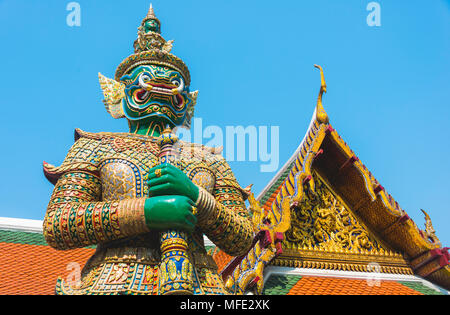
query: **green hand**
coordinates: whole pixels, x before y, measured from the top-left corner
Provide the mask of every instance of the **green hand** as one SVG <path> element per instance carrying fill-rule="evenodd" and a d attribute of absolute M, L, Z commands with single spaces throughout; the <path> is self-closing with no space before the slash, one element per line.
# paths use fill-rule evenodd
<path fill-rule="evenodd" d="M 189 198 L 193 201 L 197 201 L 199 193 L 199 188 L 180 170 L 172 165 L 168 164 L 163 164 L 153 168 L 149 170 L 149 178 L 148 182 L 149 190 L 149 196 L 151 197 L 155 196 L 170 195 L 180 195 L 185 196 Z M 158 178 L 155 171 L 160 170 L 161 174 Z"/>
<path fill-rule="evenodd" d="M 184 196 L 174 195 L 170 196 L 159 196 L 146 199 L 144 209 L 146 224 L 151 229 L 163 230 L 172 229 L 178 229 L 190 232 L 194 230 L 197 219 L 192 213 L 195 204 L 192 200 Z"/>

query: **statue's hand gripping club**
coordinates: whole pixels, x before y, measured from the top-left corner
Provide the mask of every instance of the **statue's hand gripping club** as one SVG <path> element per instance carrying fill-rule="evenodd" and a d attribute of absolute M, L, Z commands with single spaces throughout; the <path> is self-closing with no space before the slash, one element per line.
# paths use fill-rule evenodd
<path fill-rule="evenodd" d="M 148 196 L 152 198 L 147 199 L 149 207 L 153 206 L 149 215 L 148 221 L 152 227 L 161 230 L 169 228 L 177 228 L 189 232 L 193 232 L 197 219 L 195 215 L 196 210 L 195 206 L 195 202 L 198 198 L 199 193 L 199 189 L 181 170 L 170 164 L 161 164 L 149 170 L 149 179 L 147 183 L 149 188 Z M 160 199 L 165 200 L 167 208 L 160 212 L 152 203 L 160 203 Z"/>
<path fill-rule="evenodd" d="M 187 197 L 195 202 L 198 198 L 199 192 L 199 188 L 188 178 L 186 174 L 171 164 L 162 164 L 149 170 L 149 181 L 148 179 L 149 193 L 149 197 L 157 196 L 178 195 Z"/>
<path fill-rule="evenodd" d="M 178 195 L 165 195 L 161 196 L 154 196 L 145 200 L 144 211 L 146 223 L 150 229 L 162 231 L 170 229 L 177 229 L 188 232 L 192 232 L 194 230 L 197 220 L 196 216 L 193 213 L 193 208 L 195 204 L 192 200 L 187 197 Z"/>
<path fill-rule="evenodd" d="M 152 169 L 149 175 L 149 196 L 153 197 L 148 200 L 163 198 L 173 199 L 172 205 L 176 207 L 176 203 L 179 203 L 180 208 L 176 208 L 171 214 L 170 207 L 167 208 L 167 216 L 175 215 L 176 217 L 181 215 L 181 222 L 185 221 L 186 224 L 182 225 L 186 230 L 193 230 L 196 220 L 194 215 L 196 211 L 194 200 L 198 197 L 198 189 L 190 180 L 187 176 L 171 164 L 177 165 L 177 153 L 173 150 L 173 146 L 178 140 L 177 136 L 171 133 L 171 129 L 166 128 L 161 135 L 158 141 L 160 146 L 159 161 L 160 165 Z M 193 294 L 193 267 L 188 256 L 188 234 L 182 230 L 174 229 L 170 229 L 162 232 L 160 236 L 161 248 L 161 262 L 159 270 L 159 287 L 160 293 L 164 295 L 175 294 Z"/>

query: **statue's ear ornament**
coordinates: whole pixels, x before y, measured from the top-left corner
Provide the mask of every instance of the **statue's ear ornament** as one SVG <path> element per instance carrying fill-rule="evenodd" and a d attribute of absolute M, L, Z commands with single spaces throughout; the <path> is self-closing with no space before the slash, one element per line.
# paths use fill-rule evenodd
<path fill-rule="evenodd" d="M 125 96 L 124 90 L 125 86 L 124 84 L 108 78 L 104 76 L 100 73 L 98 74 L 100 85 L 104 95 L 104 100 L 103 100 L 105 107 L 107 111 L 112 117 L 116 119 L 120 118 L 124 118 L 125 116 L 122 105 L 122 101 Z"/>
<path fill-rule="evenodd" d="M 192 108 L 194 108 L 196 104 L 198 96 L 198 90 L 194 91 L 189 93 L 190 98 L 191 97 L 193 104 Z"/>
<path fill-rule="evenodd" d="M 197 102 L 198 93 L 198 89 L 197 91 L 190 92 L 188 93 L 189 103 L 186 114 L 186 117 L 183 123 L 183 127 L 190 129 L 191 125 L 191 121 L 193 116 L 194 116 L 195 106 Z"/>

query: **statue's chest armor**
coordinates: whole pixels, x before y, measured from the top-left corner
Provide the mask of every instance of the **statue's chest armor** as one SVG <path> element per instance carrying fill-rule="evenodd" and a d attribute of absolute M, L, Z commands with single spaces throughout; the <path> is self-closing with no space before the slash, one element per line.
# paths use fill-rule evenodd
<path fill-rule="evenodd" d="M 150 169 L 158 164 L 158 160 L 156 156 L 157 152 L 147 151 L 129 154 L 125 154 L 128 152 L 114 154 L 104 160 L 99 164 L 99 168 L 102 185 L 102 200 L 107 201 L 144 197 L 148 195 L 148 191 L 147 182 Z M 214 172 L 207 165 L 204 161 L 194 159 L 186 159 L 185 157 L 179 160 L 178 167 L 196 184 L 202 187 L 211 193 L 213 193 L 215 178 Z"/>
<path fill-rule="evenodd" d="M 192 181 L 194 183 L 202 187 L 208 191 L 208 192 L 213 193 L 213 191 L 215 183 L 215 176 L 211 169 L 208 168 L 201 165 L 194 165 L 191 169 L 186 172 L 185 168 L 185 172 Z"/>
<path fill-rule="evenodd" d="M 99 166 L 102 185 L 102 200 L 106 201 L 119 200 L 133 198 L 139 198 L 144 196 L 144 174 L 142 168 L 132 162 L 118 158 L 111 158 L 103 161 Z"/>

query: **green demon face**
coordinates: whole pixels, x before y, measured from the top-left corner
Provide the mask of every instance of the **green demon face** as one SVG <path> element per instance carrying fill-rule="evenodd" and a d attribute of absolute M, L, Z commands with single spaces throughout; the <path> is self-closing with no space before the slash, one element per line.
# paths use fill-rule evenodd
<path fill-rule="evenodd" d="M 151 19 L 152 20 L 147 20 L 144 25 L 144 29 L 145 33 L 152 32 L 160 33 L 160 26 L 157 20 Z"/>
<path fill-rule="evenodd" d="M 152 65 L 144 65 L 136 68 L 128 75 L 123 76 L 121 80 L 125 85 L 125 97 L 123 101 L 123 110 L 128 120 L 135 121 L 146 119 L 152 117 L 164 120 L 174 126 L 182 125 L 186 123 L 186 119 L 190 119 L 189 115 L 193 110 L 194 102 L 192 93 L 189 93 L 189 88 L 185 85 L 184 80 L 180 73 L 167 67 Z"/>

